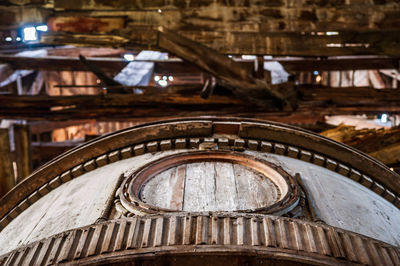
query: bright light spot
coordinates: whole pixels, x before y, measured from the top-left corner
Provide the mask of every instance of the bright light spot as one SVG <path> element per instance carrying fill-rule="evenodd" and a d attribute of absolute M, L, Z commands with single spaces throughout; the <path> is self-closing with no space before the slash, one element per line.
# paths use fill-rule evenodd
<path fill-rule="evenodd" d="M 242 59 L 247 60 L 255 60 L 256 58 L 256 56 L 254 55 L 242 55 L 242 57 L 241 55 Z"/>
<path fill-rule="evenodd" d="M 382 114 L 381 117 L 381 122 L 383 123 L 387 123 L 388 119 L 388 115 L 386 114 Z"/>
<path fill-rule="evenodd" d="M 124 56 L 123 56 L 126 61 L 133 61 L 134 59 L 134 55 L 132 54 L 124 54 Z"/>
<path fill-rule="evenodd" d="M 154 80 L 157 81 L 161 80 L 160 79 L 160 76 L 156 75 L 155 77 L 154 75 Z"/>
<path fill-rule="evenodd" d="M 23 29 L 24 39 L 24 41 L 36 41 L 37 39 L 37 32 L 35 27 L 27 27 Z"/>
<path fill-rule="evenodd" d="M 234 57 L 232 55 L 228 55 L 229 59 L 230 58 Z"/>
<path fill-rule="evenodd" d="M 331 32 L 326 32 L 326 35 L 331 35 L 329 36 L 334 35 L 339 35 L 339 32 L 333 31 Z"/>
<path fill-rule="evenodd" d="M 330 43 L 325 45 L 327 46 L 325 47 L 343 47 L 343 45 L 339 43 Z"/>
<path fill-rule="evenodd" d="M 16 41 L 21 41 L 21 38 L 20 37 L 16 37 Z"/>
<path fill-rule="evenodd" d="M 168 79 L 169 81 L 173 81 L 174 80 L 173 76 L 169 76 Z"/>
<path fill-rule="evenodd" d="M 168 83 L 166 80 L 159 80 L 158 83 L 160 86 L 165 87 L 169 84 Z"/>
<path fill-rule="evenodd" d="M 12 37 L 7 37 L 6 36 L 5 41 L 10 42 L 12 41 Z"/>
<path fill-rule="evenodd" d="M 163 78 L 162 79 L 166 81 L 168 78 L 167 76 L 163 76 Z"/>
<path fill-rule="evenodd" d="M 321 75 L 317 75 L 316 78 L 316 82 L 321 82 L 322 80 L 322 76 Z"/>
<path fill-rule="evenodd" d="M 158 13 L 162 13 L 162 10 L 160 9 L 158 9 Z"/>
<path fill-rule="evenodd" d="M 100 84 L 101 83 L 100 79 L 98 79 L 96 80 L 97 84 Z"/>
<path fill-rule="evenodd" d="M 394 168 L 390 168 L 391 171 L 394 171 Z"/>
<path fill-rule="evenodd" d="M 48 30 L 48 26 L 46 25 L 38 25 L 40 26 L 36 26 L 36 30 L 39 31 L 47 32 Z"/>
<path fill-rule="evenodd" d="M 316 70 L 314 71 L 313 72 L 314 75 L 318 75 L 320 73 Z"/>

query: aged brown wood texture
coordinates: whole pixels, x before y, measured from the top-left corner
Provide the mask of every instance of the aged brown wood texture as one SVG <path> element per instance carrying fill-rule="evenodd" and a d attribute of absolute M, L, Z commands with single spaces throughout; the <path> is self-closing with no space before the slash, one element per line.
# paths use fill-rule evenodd
<path fill-rule="evenodd" d="M 274 203 L 279 199 L 279 188 L 271 181 L 266 177 L 245 166 L 236 164 L 220 162 L 198 162 L 179 166 L 171 168 L 154 176 L 142 189 L 141 198 L 144 202 L 152 205 L 168 209 L 188 211 L 228 211 L 241 210 L 265 207 Z"/>

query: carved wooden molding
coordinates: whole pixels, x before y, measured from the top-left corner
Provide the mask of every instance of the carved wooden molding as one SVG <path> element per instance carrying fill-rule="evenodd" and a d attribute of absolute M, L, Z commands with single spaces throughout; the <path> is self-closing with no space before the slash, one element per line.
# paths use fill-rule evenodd
<path fill-rule="evenodd" d="M 153 261 L 159 256 L 166 255 L 170 258 L 177 258 L 181 255 L 196 255 L 200 264 L 205 257 L 212 255 L 231 255 L 252 256 L 262 261 L 278 259 L 279 265 L 284 265 L 288 261 L 292 261 L 316 265 L 366 264 L 371 265 L 400 265 L 400 249 L 367 237 L 329 226 L 274 216 L 224 213 L 195 213 L 191 214 L 173 213 L 169 214 L 120 219 L 92 225 L 68 231 L 20 248 L 0 257 L 0 265 L 42 265 L 64 263 L 72 264 L 109 263 L 116 263 L 126 261 L 134 261 L 145 257 L 150 254 Z"/>

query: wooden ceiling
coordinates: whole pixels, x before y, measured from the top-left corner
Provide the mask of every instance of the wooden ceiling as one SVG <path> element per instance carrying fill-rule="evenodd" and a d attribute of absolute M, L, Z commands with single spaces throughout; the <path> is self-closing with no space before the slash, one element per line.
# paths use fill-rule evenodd
<path fill-rule="evenodd" d="M 0 88 L 0 119 L 26 119 L 35 140 L 33 147 L 48 147 L 42 151 L 48 153 L 49 133 L 54 129 L 103 121 L 134 123 L 184 116 L 218 115 L 252 117 L 300 125 L 317 130 L 326 115 L 365 114 L 375 116 L 384 112 L 393 115 L 400 114 L 400 95 L 398 74 L 400 58 L 400 0 L 394 0 L 135 0 L 1 0 L 0 8 L 0 83 L 12 75 L 23 75 L 19 78 L 11 79 L 11 83 Z M 147 86 L 125 86 L 114 82 L 112 78 L 128 64 L 121 57 L 126 52 L 135 53 L 151 49 L 170 53 L 169 60 L 137 60 L 137 62 L 154 62 L 154 74 L 161 76 L 173 76 L 175 80 L 165 89 L 152 82 Z M 259 66 L 266 62 L 279 62 L 291 76 L 288 81 L 280 84 L 271 84 L 271 73 Z M 48 24 L 50 32 L 41 34 L 40 42 L 18 42 L 23 27 Z M 11 158 L 0 169 L 1 174 L 18 181 L 27 175 L 18 161 Z M 76 144 L 66 143 L 54 147 L 57 152 L 44 155 L 40 152 L 34 153 L 39 164 Z M 14 158 L 23 158 L 26 166 L 31 164 L 30 154 L 24 155 L 31 147 L 17 147 Z M 46 49 L 47 56 L 33 57 L 16 54 L 22 50 Z M 26 127 L 20 137 L 15 137 L 16 142 L 25 144 L 29 131 Z M 16 163 L 21 176 L 13 176 L 11 167 L 13 159 Z M 8 131 L 3 129 L 1 139 L 7 148 Z M 243 59 L 242 55 L 256 55 L 255 59 Z M 8 150 L 0 149 L 1 154 L 10 154 Z M 355 82 L 358 76 L 365 81 L 360 83 Z M 132 89 L 139 89 L 140 93 L 132 93 Z M 75 48 L 63 47 L 71 43 Z M 63 79 L 68 75 L 68 83 Z"/>

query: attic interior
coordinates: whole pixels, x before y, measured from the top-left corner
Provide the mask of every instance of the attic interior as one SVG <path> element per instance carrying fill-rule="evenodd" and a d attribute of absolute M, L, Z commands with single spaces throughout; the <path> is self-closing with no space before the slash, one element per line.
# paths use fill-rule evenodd
<path fill-rule="evenodd" d="M 244 117 L 282 122 L 304 128 L 354 147 L 376 158 L 400 174 L 400 76 L 399 72 L 400 42 L 400 3 L 396 0 L 337 0 L 333 1 L 311 0 L 294 1 L 290 0 L 239 1 L 221 0 L 110 1 L 42 0 L 2 0 L 0 4 L 0 182 L 0 196 L 5 194 L 33 171 L 53 158 L 72 148 L 98 136 L 143 123 L 180 117 L 222 116 L 233 117 Z"/>

